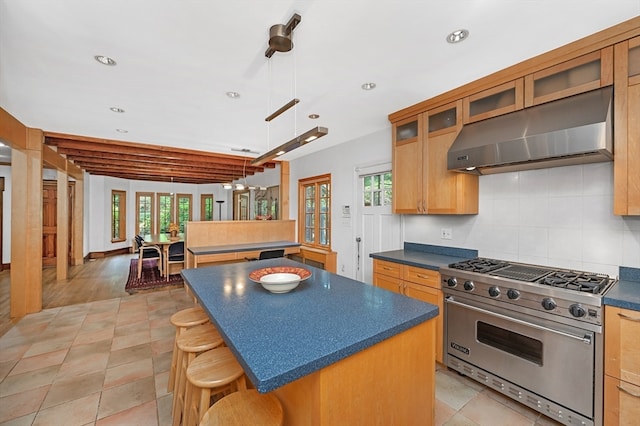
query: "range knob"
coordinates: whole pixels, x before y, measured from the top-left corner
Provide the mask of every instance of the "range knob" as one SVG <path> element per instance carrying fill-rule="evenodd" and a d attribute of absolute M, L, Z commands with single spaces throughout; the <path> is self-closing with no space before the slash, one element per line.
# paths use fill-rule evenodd
<path fill-rule="evenodd" d="M 490 296 L 493 297 L 498 297 L 500 294 L 501 293 L 499 288 L 495 286 L 491 286 L 488 291 Z"/>
<path fill-rule="evenodd" d="M 515 300 L 519 298 L 520 296 L 520 292 L 517 290 L 513 289 L 509 289 L 507 292 L 507 297 L 512 300 Z"/>
<path fill-rule="evenodd" d="M 464 287 L 465 290 L 470 291 L 474 290 L 475 286 L 473 282 L 469 280 L 465 282 L 463 287 Z"/>
<path fill-rule="evenodd" d="M 457 285 L 457 281 L 455 277 L 450 277 L 449 279 L 448 277 L 447 283 L 448 287 L 455 287 Z"/>
<path fill-rule="evenodd" d="M 574 317 L 578 317 L 579 318 L 585 316 L 586 312 L 584 308 L 579 304 L 572 304 L 569 309 L 569 311 Z"/>
<path fill-rule="evenodd" d="M 557 306 L 556 302 L 551 298 L 544 298 L 542 301 L 542 305 L 545 310 L 552 310 L 556 308 Z"/>

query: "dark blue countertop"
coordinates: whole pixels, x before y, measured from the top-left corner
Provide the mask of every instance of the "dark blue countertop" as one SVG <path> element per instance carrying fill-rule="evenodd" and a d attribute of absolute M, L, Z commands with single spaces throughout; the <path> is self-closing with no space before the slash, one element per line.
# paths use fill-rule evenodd
<path fill-rule="evenodd" d="M 189 247 L 188 250 L 195 255 L 200 255 L 224 253 L 245 251 L 266 250 L 277 248 L 299 247 L 301 245 L 299 242 L 285 241 L 274 241 L 272 242 L 261 242 L 237 244 L 231 244 L 196 247 Z"/>
<path fill-rule="evenodd" d="M 325 367 L 432 318 L 438 315 L 438 307 L 319 269 L 281 258 L 268 260 L 236 263 L 181 271 L 184 279 L 208 314 L 243 367 L 248 377 L 260 392 L 268 392 Z M 272 294 L 247 278 L 251 271 L 269 266 L 287 266 L 306 267 L 313 275 L 288 294 Z"/>
<path fill-rule="evenodd" d="M 640 268 L 619 267 L 619 281 L 612 288 L 608 290 L 603 299 L 603 304 L 633 310 L 640 311 Z"/>
<path fill-rule="evenodd" d="M 428 269 L 437 270 L 450 264 L 468 259 L 475 258 L 478 254 L 477 250 L 447 247 L 406 242 L 403 250 L 398 250 L 375 253 L 371 253 L 370 257 L 378 259 Z"/>

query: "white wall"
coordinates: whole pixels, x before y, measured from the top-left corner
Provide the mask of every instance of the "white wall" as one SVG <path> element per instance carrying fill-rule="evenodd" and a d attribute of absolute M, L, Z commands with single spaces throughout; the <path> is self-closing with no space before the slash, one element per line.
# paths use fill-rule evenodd
<path fill-rule="evenodd" d="M 391 160 L 391 134 L 389 128 L 307 156 L 291 161 L 290 166 L 290 218 L 297 219 L 298 201 L 298 180 L 309 177 L 330 173 L 332 186 L 331 205 L 332 226 L 331 233 L 331 248 L 338 253 L 337 268 L 342 276 L 355 277 L 355 268 L 354 253 L 356 249 L 355 241 L 354 218 L 345 221 L 341 216 L 341 209 L 343 205 L 354 206 L 357 200 L 357 194 L 354 187 L 354 171 L 357 166 L 364 166 Z M 312 143 L 323 143 L 320 141 Z"/>
<path fill-rule="evenodd" d="M 613 162 L 490 175 L 480 177 L 480 197 L 479 214 L 471 216 L 405 216 L 405 241 L 478 249 L 480 256 L 604 273 L 614 276 L 618 274 L 618 265 L 640 268 L 640 218 L 614 216 L 613 211 Z M 444 227 L 453 229 L 453 240 L 440 239 L 440 230 Z"/>

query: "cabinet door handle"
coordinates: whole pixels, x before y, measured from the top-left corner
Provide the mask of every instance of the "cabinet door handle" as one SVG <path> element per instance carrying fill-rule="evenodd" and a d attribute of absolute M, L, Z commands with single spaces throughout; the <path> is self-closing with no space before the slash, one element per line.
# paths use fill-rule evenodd
<path fill-rule="evenodd" d="M 419 278 L 425 279 L 429 279 L 431 277 L 421 274 L 417 274 L 415 275 Z"/>
<path fill-rule="evenodd" d="M 631 317 L 621 313 L 618 313 L 618 315 L 620 318 L 636 322 L 640 322 L 640 317 L 638 318 Z"/>
<path fill-rule="evenodd" d="M 640 395 L 634 393 L 626 389 L 619 385 L 617 385 L 618 390 L 627 394 L 635 398 L 636 398 L 640 399 Z"/>
<path fill-rule="evenodd" d="M 392 268 L 384 266 L 383 269 L 383 270 L 387 270 L 388 271 L 392 270 Z"/>

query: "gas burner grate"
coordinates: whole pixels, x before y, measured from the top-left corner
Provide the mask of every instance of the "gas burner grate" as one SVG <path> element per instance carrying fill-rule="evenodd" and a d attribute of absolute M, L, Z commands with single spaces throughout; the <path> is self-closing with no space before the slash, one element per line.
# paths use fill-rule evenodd
<path fill-rule="evenodd" d="M 487 273 L 503 267 L 509 264 L 507 262 L 484 258 L 476 258 L 454 263 L 449 265 L 450 268 L 467 271 L 482 273 Z"/>
<path fill-rule="evenodd" d="M 610 279 L 607 275 L 570 271 L 558 271 L 544 277 L 538 281 L 538 283 L 554 287 L 565 288 L 571 290 L 596 294 L 598 294 L 610 283 Z"/>

